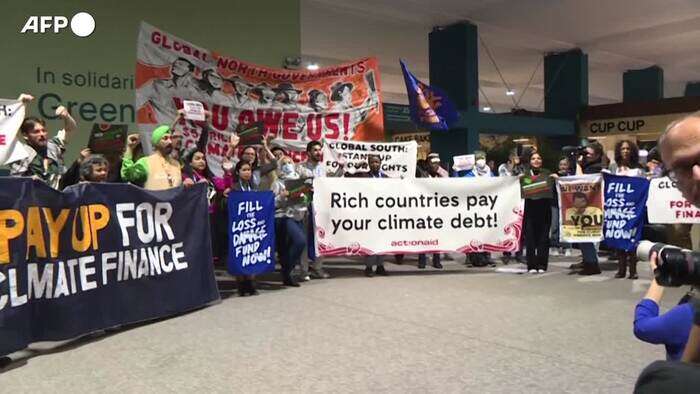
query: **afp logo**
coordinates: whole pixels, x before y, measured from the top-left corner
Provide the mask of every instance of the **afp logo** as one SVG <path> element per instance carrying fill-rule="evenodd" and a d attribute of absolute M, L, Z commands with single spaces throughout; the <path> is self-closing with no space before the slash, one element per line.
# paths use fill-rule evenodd
<path fill-rule="evenodd" d="M 49 32 L 56 34 L 69 26 L 69 19 L 64 16 L 29 16 L 20 32 L 25 33 L 41 34 Z M 79 37 L 87 37 L 92 34 L 95 28 L 95 20 L 89 13 L 83 12 L 79 12 L 70 19 L 70 28 L 75 35 Z"/>

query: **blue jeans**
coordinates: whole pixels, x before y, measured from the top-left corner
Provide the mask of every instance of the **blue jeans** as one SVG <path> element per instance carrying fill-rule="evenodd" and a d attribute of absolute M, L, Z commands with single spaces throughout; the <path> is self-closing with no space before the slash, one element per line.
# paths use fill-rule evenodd
<path fill-rule="evenodd" d="M 310 262 L 316 262 L 315 241 L 315 233 L 314 218 L 313 205 L 311 202 L 308 206 L 308 216 L 307 223 L 308 221 L 307 236 L 307 255 Z"/>
<path fill-rule="evenodd" d="M 279 246 L 278 252 L 281 260 L 282 271 L 282 275 L 286 278 L 290 276 L 294 266 L 300 263 L 300 258 L 306 243 L 306 237 L 303 222 L 284 217 L 286 218 L 276 218 L 275 220 L 277 243 Z"/>
<path fill-rule="evenodd" d="M 598 264 L 598 260 L 597 253 L 594 243 L 579 243 L 578 245 L 583 257 L 584 264 Z"/>

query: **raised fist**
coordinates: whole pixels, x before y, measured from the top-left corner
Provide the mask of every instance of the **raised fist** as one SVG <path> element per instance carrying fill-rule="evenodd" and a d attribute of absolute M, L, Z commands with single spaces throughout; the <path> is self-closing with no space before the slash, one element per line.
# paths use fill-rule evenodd
<path fill-rule="evenodd" d="M 85 148 L 80 151 L 79 157 L 78 161 L 81 163 L 89 156 L 92 154 L 91 149 L 89 148 Z"/>
<path fill-rule="evenodd" d="M 22 93 L 18 98 L 18 100 L 24 102 L 22 103 L 27 104 L 31 101 L 35 99 L 34 98 L 32 95 L 24 93 Z"/>
<path fill-rule="evenodd" d="M 232 134 L 229 141 L 230 148 L 233 149 L 237 147 L 240 141 L 240 137 L 236 134 Z"/>
<path fill-rule="evenodd" d="M 139 134 L 134 133 L 127 136 L 127 148 L 132 149 L 136 147 L 141 143 Z"/>
<path fill-rule="evenodd" d="M 68 112 L 67 108 L 61 105 L 56 108 L 55 115 L 61 118 L 65 118 L 69 116 L 69 112 Z"/>

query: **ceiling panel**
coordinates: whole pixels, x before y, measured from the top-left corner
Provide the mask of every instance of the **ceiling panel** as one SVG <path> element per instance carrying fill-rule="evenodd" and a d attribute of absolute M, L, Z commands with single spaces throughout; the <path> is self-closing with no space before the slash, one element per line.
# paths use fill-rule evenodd
<path fill-rule="evenodd" d="M 405 88 L 398 63 L 399 58 L 405 59 L 411 71 L 428 83 L 428 34 L 432 27 L 468 20 L 479 27 L 480 37 L 488 48 L 507 83 L 516 90 L 519 98 L 536 68 L 531 85 L 519 103 L 520 107 L 532 110 L 541 110 L 543 91 L 543 71 L 540 62 L 544 53 L 580 47 L 589 55 L 589 95 L 591 104 L 611 103 L 622 99 L 622 74 L 625 70 L 643 68 L 656 64 L 664 68 L 666 97 L 682 95 L 685 82 L 700 80 L 700 0 L 518 0 L 382 0 L 378 1 L 302 0 L 302 54 L 305 59 L 326 65 L 360 57 L 375 56 L 379 58 L 385 102 L 406 102 Z M 479 51 L 480 86 L 496 109 L 506 111 L 513 107 L 512 99 L 505 95 L 505 88 L 483 45 Z"/>

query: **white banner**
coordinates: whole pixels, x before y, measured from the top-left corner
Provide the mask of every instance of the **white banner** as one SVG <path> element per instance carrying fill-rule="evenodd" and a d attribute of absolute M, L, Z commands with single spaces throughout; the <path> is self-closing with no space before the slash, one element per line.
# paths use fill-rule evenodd
<path fill-rule="evenodd" d="M 601 174 L 584 175 L 561 177 L 556 181 L 559 203 L 560 242 L 600 242 L 603 238 L 604 205 L 603 178 Z"/>
<path fill-rule="evenodd" d="M 522 204 L 519 180 L 515 177 L 461 179 L 455 178 L 387 179 L 359 178 L 314 178 L 314 209 L 316 246 L 318 255 L 324 256 L 456 252 L 460 253 L 517 251 L 522 227 Z"/>
<path fill-rule="evenodd" d="M 416 169 L 417 141 L 390 143 L 325 140 L 323 148 L 323 159 L 327 171 L 334 171 L 338 168 L 340 158 L 343 157 L 345 161 L 344 171 L 351 174 L 360 173 L 369 171 L 367 160 L 370 154 L 378 155 L 381 159 L 381 170 L 391 178 L 414 178 Z"/>
<path fill-rule="evenodd" d="M 27 154 L 19 140 L 19 128 L 25 116 L 25 107 L 19 100 L 0 99 L 0 165 L 16 161 L 25 158 Z"/>
<path fill-rule="evenodd" d="M 651 179 L 647 204 L 647 208 L 649 223 L 660 224 L 683 223 L 700 223 L 700 210 L 685 199 L 677 188 L 675 183 L 667 177 Z"/>

